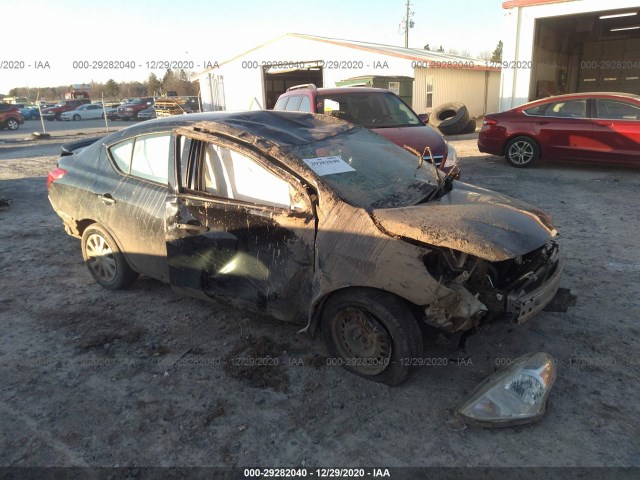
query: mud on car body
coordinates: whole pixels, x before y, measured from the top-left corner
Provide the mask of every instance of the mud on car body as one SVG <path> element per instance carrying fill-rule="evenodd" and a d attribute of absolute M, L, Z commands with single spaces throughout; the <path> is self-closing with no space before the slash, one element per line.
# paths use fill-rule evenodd
<path fill-rule="evenodd" d="M 507 315 L 514 321 L 526 321 L 553 299 L 562 271 L 550 217 L 535 208 L 505 196 L 450 179 L 414 155 L 366 129 L 330 117 L 290 112 L 259 111 L 244 113 L 204 113 L 152 120 L 120 131 L 97 141 L 89 140 L 67 146 L 48 179 L 49 199 L 70 234 L 82 239 L 83 256 L 92 275 L 104 288 L 128 287 L 140 273 L 168 281 L 174 289 L 206 299 L 224 299 L 282 320 L 300 323 L 309 334 L 322 334 L 330 352 L 350 371 L 376 381 L 397 385 L 407 377 L 410 362 L 401 360 L 422 355 L 421 321 L 449 332 L 467 330 L 488 318 Z"/>

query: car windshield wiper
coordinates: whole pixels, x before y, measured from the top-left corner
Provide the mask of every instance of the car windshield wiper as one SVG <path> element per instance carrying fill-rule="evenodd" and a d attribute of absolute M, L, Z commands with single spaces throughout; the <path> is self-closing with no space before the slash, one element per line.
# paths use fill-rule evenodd
<path fill-rule="evenodd" d="M 418 202 L 416 204 L 426 203 L 445 194 L 452 190 L 452 173 L 456 170 L 452 168 L 449 172 L 441 176 L 441 172 L 435 162 L 431 150 L 429 146 L 426 147 L 422 155 L 416 150 L 406 145 L 402 148 L 404 148 L 418 156 L 419 160 L 417 169 L 423 167 L 424 161 L 424 154 L 428 152 L 431 162 L 433 166 L 438 183 L 429 194 Z M 441 191 L 442 195 L 438 195 Z"/>

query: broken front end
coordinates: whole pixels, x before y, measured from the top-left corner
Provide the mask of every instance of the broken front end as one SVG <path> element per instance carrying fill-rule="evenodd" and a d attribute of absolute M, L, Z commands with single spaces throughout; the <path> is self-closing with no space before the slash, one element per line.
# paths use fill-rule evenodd
<path fill-rule="evenodd" d="M 498 319 L 504 319 L 517 323 L 525 322 L 543 309 L 553 298 L 558 290 L 563 266 L 563 262 L 558 253 L 558 247 L 556 241 L 550 241 L 541 247 L 529 253 L 506 260 L 493 262 L 465 253 L 445 248 L 434 248 L 423 257 L 424 264 L 431 275 L 448 290 L 447 294 L 438 298 L 438 301 L 427 306 L 425 310 L 425 321 L 429 324 L 451 332 L 467 330 L 483 322 Z"/>

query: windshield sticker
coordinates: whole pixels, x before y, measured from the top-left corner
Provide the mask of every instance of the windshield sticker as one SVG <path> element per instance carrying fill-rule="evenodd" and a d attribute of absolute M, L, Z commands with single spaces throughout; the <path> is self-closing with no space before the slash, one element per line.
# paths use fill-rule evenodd
<path fill-rule="evenodd" d="M 303 159 L 303 160 L 314 172 L 320 176 L 324 176 L 332 174 L 356 171 L 339 156 L 325 156 L 327 157 L 322 157 Z"/>

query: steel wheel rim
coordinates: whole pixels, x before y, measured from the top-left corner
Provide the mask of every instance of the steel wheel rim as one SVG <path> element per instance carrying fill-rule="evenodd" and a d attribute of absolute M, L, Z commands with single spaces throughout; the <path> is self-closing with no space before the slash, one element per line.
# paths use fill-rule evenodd
<path fill-rule="evenodd" d="M 87 238 L 85 250 L 87 257 L 87 263 L 92 272 L 103 282 L 110 282 L 115 279 L 117 272 L 117 264 L 112 250 L 107 241 L 101 235 L 94 233 Z"/>
<path fill-rule="evenodd" d="M 18 128 L 18 123 L 16 120 L 10 119 L 7 123 L 7 125 L 10 130 L 14 130 Z"/>
<path fill-rule="evenodd" d="M 530 162 L 534 155 L 534 150 L 533 146 L 530 142 L 524 141 L 517 141 L 510 146 L 509 151 L 509 157 L 514 163 L 522 165 Z"/>
<path fill-rule="evenodd" d="M 347 366 L 350 366 L 365 375 L 376 375 L 382 372 L 389 364 L 392 351 L 392 343 L 390 335 L 386 330 L 370 313 L 354 307 L 349 307 L 339 312 L 332 323 L 332 332 L 336 347 L 340 356 L 347 360 Z"/>

